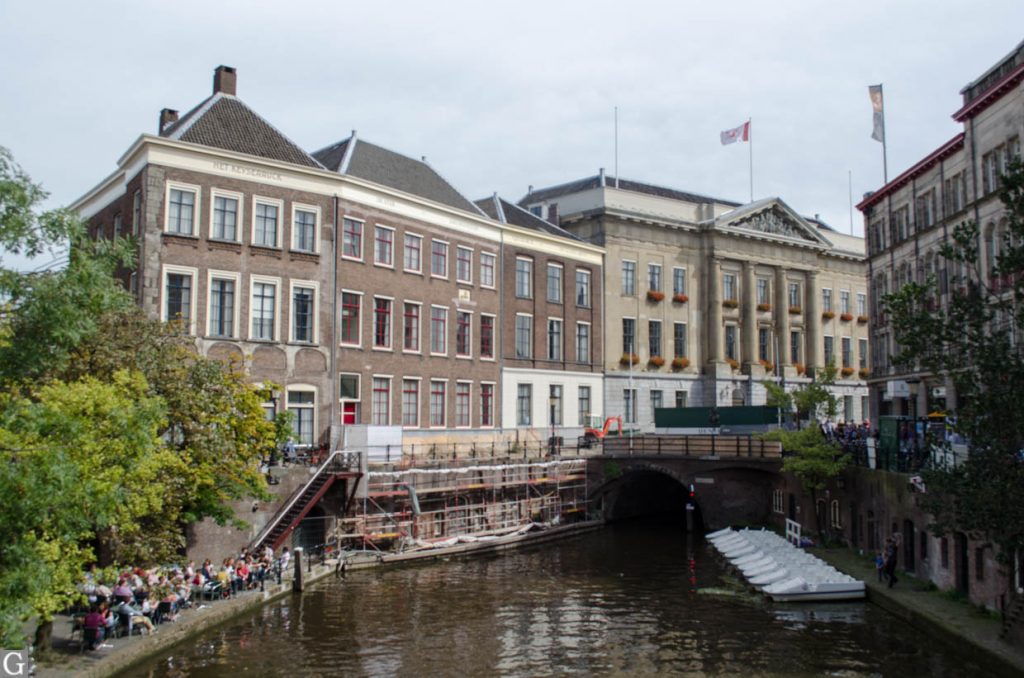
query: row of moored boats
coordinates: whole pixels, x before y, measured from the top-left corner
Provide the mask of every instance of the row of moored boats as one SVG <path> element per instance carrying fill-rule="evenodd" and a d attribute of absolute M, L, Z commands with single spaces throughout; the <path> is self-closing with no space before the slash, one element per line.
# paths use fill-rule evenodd
<path fill-rule="evenodd" d="M 727 528 L 707 535 L 707 539 L 730 563 L 740 571 L 749 584 L 777 601 L 851 600 L 865 597 L 864 583 L 843 573 L 771 531 Z"/>

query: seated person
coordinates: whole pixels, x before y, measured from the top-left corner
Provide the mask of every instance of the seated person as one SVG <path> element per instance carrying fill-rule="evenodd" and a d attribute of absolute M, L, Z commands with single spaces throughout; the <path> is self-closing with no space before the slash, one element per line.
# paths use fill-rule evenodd
<path fill-rule="evenodd" d="M 127 580 L 122 578 L 112 592 L 114 600 L 119 603 L 130 603 L 134 598 L 134 593 L 127 583 Z"/>
<path fill-rule="evenodd" d="M 152 621 L 139 609 L 134 608 L 127 603 L 121 603 L 117 609 L 118 613 L 127 617 L 129 621 L 129 636 L 135 624 L 140 624 L 148 630 L 151 635 L 154 631 L 154 627 Z"/>
<path fill-rule="evenodd" d="M 85 616 L 82 623 L 83 633 L 83 642 L 85 642 L 90 650 L 95 650 L 101 643 L 104 637 L 106 626 L 106 621 L 102 613 L 98 607 L 94 605 Z"/>

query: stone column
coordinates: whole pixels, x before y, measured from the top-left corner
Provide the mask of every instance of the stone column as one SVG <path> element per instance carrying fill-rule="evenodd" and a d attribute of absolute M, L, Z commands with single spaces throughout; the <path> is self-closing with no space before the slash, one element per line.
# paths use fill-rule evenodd
<path fill-rule="evenodd" d="M 746 373 L 751 374 L 755 373 L 753 366 L 758 364 L 757 337 L 757 315 L 755 290 L 756 286 L 755 275 L 753 262 L 745 261 L 743 265 L 743 271 L 741 297 L 742 308 L 741 313 L 741 320 L 742 324 L 741 335 L 742 339 L 740 357 L 747 366 Z"/>
<path fill-rule="evenodd" d="M 784 372 L 784 368 L 791 365 L 789 348 L 790 344 L 789 330 L 788 285 L 785 268 L 777 267 L 775 277 L 774 311 L 775 330 L 778 341 L 778 355 L 774 356 L 776 363 Z"/>
<path fill-rule="evenodd" d="M 812 374 L 811 369 L 822 367 L 822 338 L 821 325 L 822 321 L 818 302 L 820 291 L 818 285 L 818 271 L 809 271 L 806 276 L 805 305 L 804 309 L 806 329 L 806 363 L 808 370 L 808 374 Z"/>
<path fill-rule="evenodd" d="M 709 363 L 719 363 L 723 361 L 722 326 L 722 318 L 721 261 L 715 258 L 709 268 L 707 328 L 706 333 L 708 345 L 708 350 L 707 354 Z"/>

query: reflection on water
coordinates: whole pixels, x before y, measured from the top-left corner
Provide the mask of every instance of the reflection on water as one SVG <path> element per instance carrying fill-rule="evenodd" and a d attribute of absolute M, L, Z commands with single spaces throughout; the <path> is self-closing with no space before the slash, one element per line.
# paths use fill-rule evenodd
<path fill-rule="evenodd" d="M 346 580 L 322 582 L 304 596 L 288 598 L 185 643 L 131 676 L 323 675 L 418 676 L 451 675 L 537 676 L 575 674 L 911 675 L 960 676 L 978 671 L 963 659 L 946 653 L 898 620 L 865 603 L 772 606 L 734 586 L 711 549 L 699 538 L 689 538 L 676 528 L 650 523 L 622 525 L 510 555 L 350 573 Z"/>

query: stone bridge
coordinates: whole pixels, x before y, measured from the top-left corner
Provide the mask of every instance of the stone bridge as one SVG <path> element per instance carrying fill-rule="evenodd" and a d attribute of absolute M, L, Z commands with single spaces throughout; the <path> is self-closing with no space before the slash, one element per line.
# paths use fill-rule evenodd
<path fill-rule="evenodd" d="M 731 524 L 766 524 L 772 505 L 772 490 L 781 485 L 782 452 L 779 443 L 762 441 L 748 436 L 642 436 L 632 438 L 606 439 L 603 454 L 588 460 L 588 483 L 591 503 L 609 521 L 645 516 L 669 516 L 684 521 L 688 503 L 694 506 L 692 517 L 694 529 L 716 530 Z"/>

